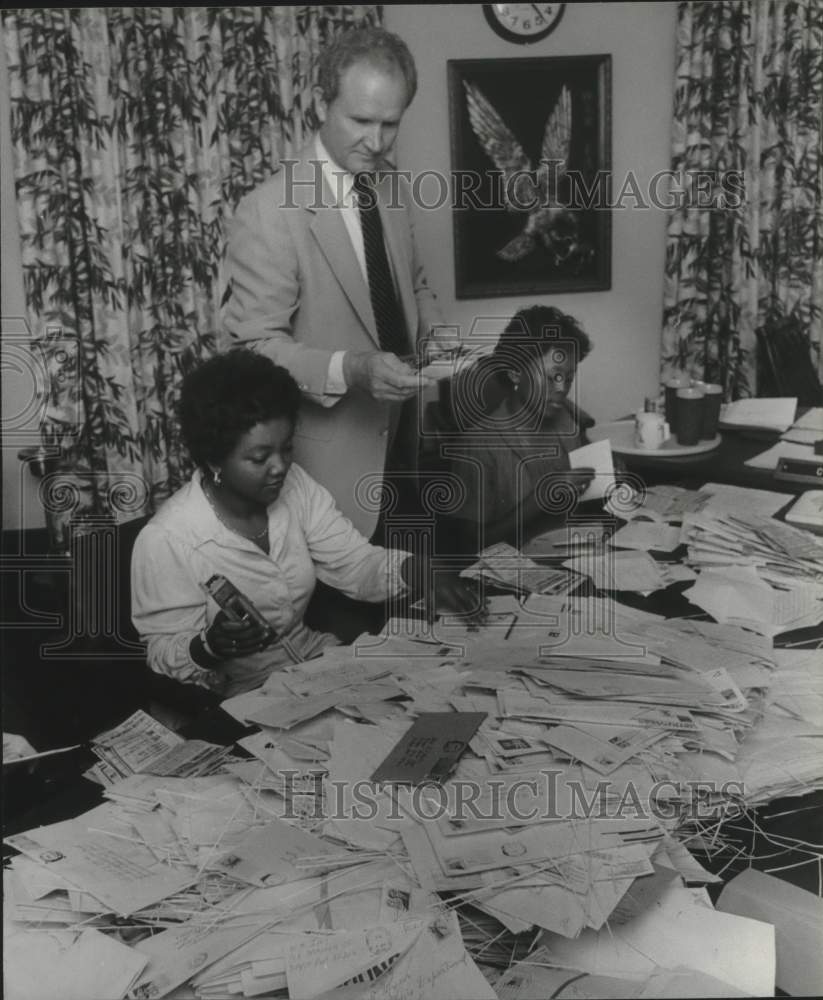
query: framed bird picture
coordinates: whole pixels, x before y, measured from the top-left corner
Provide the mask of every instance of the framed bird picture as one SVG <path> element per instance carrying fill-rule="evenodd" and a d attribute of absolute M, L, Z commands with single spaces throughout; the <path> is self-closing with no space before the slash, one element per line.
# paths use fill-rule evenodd
<path fill-rule="evenodd" d="M 451 60 L 448 64 L 449 79 L 456 295 L 458 299 L 608 289 L 611 285 L 611 59 L 606 54 L 564 57 L 467 60 Z"/>

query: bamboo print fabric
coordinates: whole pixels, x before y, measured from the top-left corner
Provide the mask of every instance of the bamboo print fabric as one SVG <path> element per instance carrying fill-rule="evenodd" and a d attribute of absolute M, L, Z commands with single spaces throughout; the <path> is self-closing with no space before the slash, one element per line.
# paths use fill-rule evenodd
<path fill-rule="evenodd" d="M 215 351 L 225 224 L 240 196 L 266 178 L 281 158 L 301 146 L 312 131 L 312 87 L 318 53 L 336 32 L 360 23 L 377 23 L 378 10 L 372 6 L 221 7 L 119 7 L 3 10 L 2 19 L 9 71 L 15 170 L 29 324 L 44 365 L 44 391 L 49 400 L 43 432 L 44 443 L 60 451 L 59 470 L 41 492 L 56 535 L 66 537 L 69 520 L 86 511 L 131 516 L 150 511 L 187 478 L 174 413 L 181 374 L 191 362 Z"/>
<path fill-rule="evenodd" d="M 808 335 L 819 360 L 823 277 L 823 6 L 816 0 L 738 0 L 727 2 L 679 4 L 671 170 L 678 176 L 710 175 L 733 196 L 724 203 L 702 206 L 694 198 L 670 212 L 665 269 L 662 371 L 664 379 L 680 367 L 694 376 L 723 384 L 727 400 L 757 394 L 755 330 L 772 328 L 787 317 Z"/>

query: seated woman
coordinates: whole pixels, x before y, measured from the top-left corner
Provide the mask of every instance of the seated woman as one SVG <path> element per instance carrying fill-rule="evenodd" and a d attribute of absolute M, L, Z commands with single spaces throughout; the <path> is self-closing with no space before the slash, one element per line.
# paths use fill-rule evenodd
<path fill-rule="evenodd" d="M 144 642 L 152 670 L 207 687 L 226 697 L 259 687 L 273 670 L 314 656 L 337 638 L 305 627 L 302 618 L 318 578 L 354 598 L 376 602 L 402 593 L 415 581 L 424 581 L 424 597 L 462 612 L 474 609 L 478 596 L 467 580 L 437 572 L 431 594 L 431 573 L 419 557 L 370 545 L 338 510 L 331 495 L 292 460 L 292 441 L 300 403 L 299 388 L 289 373 L 264 356 L 239 349 L 207 360 L 183 379 L 180 408 L 181 434 L 198 468 L 191 480 L 167 500 L 137 537 L 132 558 L 133 621 Z M 202 587 L 215 574 L 221 574 L 252 601 L 273 631 L 253 621 L 232 622 Z"/>
<path fill-rule="evenodd" d="M 452 406 L 461 435 L 450 453 L 461 456 L 453 460 L 452 471 L 461 478 L 466 488 L 465 500 L 456 515 L 461 550 L 477 550 L 502 540 L 514 545 L 564 522 L 563 510 L 589 486 L 595 472 L 590 468 L 570 469 L 568 453 L 586 443 L 581 412 L 567 399 L 578 365 L 592 348 L 588 337 L 573 318 L 552 307 L 536 306 L 519 311 L 504 330 L 492 354 L 476 363 L 452 388 Z"/>

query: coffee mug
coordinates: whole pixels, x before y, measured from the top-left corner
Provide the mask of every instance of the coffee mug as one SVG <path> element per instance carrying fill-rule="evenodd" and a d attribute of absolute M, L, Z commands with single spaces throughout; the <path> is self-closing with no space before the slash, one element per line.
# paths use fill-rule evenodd
<path fill-rule="evenodd" d="M 698 387 L 704 391 L 704 401 L 700 439 L 712 439 L 716 436 L 718 429 L 719 417 L 723 396 L 723 386 L 719 384 L 699 383 Z"/>
<path fill-rule="evenodd" d="M 678 372 L 671 377 L 664 385 L 665 402 L 665 417 L 675 435 L 677 431 L 676 420 L 676 397 L 679 389 L 688 387 L 690 384 L 690 377 L 684 372 Z"/>
<path fill-rule="evenodd" d="M 638 412 L 635 418 L 635 442 L 637 447 L 645 449 L 652 450 L 660 448 L 670 436 L 670 428 L 668 423 L 664 418 L 663 414 L 652 412 Z"/>
<path fill-rule="evenodd" d="M 689 446 L 697 444 L 700 439 L 703 420 L 703 413 L 705 394 L 697 386 L 678 390 L 676 404 L 676 421 L 677 425 L 676 434 L 679 444 Z"/>

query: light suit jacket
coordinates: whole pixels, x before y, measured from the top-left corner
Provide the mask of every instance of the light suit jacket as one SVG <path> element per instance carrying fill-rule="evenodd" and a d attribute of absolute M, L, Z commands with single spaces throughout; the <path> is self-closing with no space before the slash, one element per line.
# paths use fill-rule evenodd
<path fill-rule="evenodd" d="M 362 391 L 351 391 L 341 397 L 323 396 L 331 355 L 335 350 L 372 351 L 379 347 L 369 291 L 340 212 L 327 185 L 312 142 L 293 159 L 284 159 L 275 175 L 241 200 L 230 230 L 226 265 L 229 296 L 223 309 L 223 347 L 243 345 L 259 349 L 291 372 L 305 395 L 295 439 L 295 460 L 332 493 L 340 508 L 368 539 L 378 519 L 375 503 L 364 502 L 368 478 L 383 475 L 387 448 L 399 416 L 399 406 L 377 401 Z M 394 179 L 386 177 L 377 187 L 386 243 L 410 337 L 409 352 L 441 319 L 416 253 L 406 200 Z"/>

